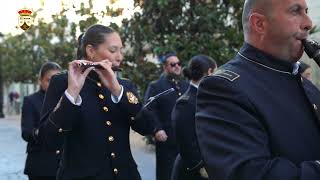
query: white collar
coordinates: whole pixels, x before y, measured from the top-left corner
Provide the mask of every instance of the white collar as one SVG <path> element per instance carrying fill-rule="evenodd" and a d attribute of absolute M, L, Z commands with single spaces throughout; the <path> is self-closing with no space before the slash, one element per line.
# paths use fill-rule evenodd
<path fill-rule="evenodd" d="M 199 85 L 195 84 L 191 81 L 190 80 L 190 85 L 191 85 L 198 89 Z"/>

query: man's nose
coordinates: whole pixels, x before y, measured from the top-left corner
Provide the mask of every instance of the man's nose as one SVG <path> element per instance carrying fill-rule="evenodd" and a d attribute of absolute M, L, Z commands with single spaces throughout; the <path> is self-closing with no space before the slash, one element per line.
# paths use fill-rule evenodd
<path fill-rule="evenodd" d="M 307 31 L 311 30 L 312 29 L 312 25 L 313 25 L 312 21 L 308 15 L 309 14 L 305 14 L 305 18 L 304 18 L 302 30 L 303 29 Z"/>

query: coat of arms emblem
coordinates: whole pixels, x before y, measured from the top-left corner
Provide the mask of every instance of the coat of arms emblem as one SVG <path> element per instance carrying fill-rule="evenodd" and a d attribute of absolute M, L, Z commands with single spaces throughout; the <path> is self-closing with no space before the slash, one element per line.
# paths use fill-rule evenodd
<path fill-rule="evenodd" d="M 32 11 L 28 9 L 22 9 L 18 11 L 19 15 L 19 27 L 25 31 L 29 29 L 33 22 Z"/>

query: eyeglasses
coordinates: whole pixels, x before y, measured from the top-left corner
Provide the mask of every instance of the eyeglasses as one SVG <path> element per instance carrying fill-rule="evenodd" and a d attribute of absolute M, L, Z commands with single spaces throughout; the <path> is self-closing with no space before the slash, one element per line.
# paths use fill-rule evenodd
<path fill-rule="evenodd" d="M 176 62 L 178 63 L 172 63 L 168 64 L 172 67 L 175 67 L 176 65 L 181 66 L 181 62 Z"/>

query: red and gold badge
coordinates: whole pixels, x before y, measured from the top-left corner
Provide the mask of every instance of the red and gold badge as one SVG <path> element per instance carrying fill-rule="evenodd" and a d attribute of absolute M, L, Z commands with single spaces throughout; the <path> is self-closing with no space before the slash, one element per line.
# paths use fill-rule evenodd
<path fill-rule="evenodd" d="M 19 27 L 25 31 L 29 29 L 33 23 L 32 11 L 28 9 L 24 8 L 25 9 L 22 9 L 18 11 L 19 15 L 18 24 L 19 22 Z"/>

